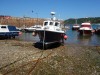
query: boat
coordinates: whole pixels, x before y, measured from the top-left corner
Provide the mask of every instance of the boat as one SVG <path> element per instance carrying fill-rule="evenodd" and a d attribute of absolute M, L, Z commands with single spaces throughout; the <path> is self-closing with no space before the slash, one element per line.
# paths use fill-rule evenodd
<path fill-rule="evenodd" d="M 82 23 L 79 29 L 80 30 L 78 30 L 80 35 L 88 35 L 93 33 L 94 31 L 91 25 L 91 23 L 87 22 L 83 23 Z"/>
<path fill-rule="evenodd" d="M 96 34 L 100 35 L 100 25 L 98 25 L 98 26 L 95 30 L 95 34 Z"/>
<path fill-rule="evenodd" d="M 18 29 L 17 30 L 15 26 L 9 25 L 0 25 L 0 38 L 3 38 L 1 37 L 6 38 L 15 38 L 15 36 L 19 36 L 20 31 Z"/>
<path fill-rule="evenodd" d="M 77 24 L 77 20 L 76 18 L 75 23 L 72 27 L 72 30 L 77 30 L 81 27 L 79 26 L 81 25 Z"/>
<path fill-rule="evenodd" d="M 37 29 L 39 29 L 43 26 L 41 25 L 35 25 L 30 27 L 24 28 L 25 33 L 26 32 L 33 32 Z"/>
<path fill-rule="evenodd" d="M 67 30 L 71 28 L 70 27 L 69 25 L 64 25 L 64 27 L 63 28 Z"/>
<path fill-rule="evenodd" d="M 77 30 L 81 27 L 77 24 L 74 24 L 72 27 L 72 30 Z"/>
<path fill-rule="evenodd" d="M 51 12 L 51 14 L 53 18 L 46 20 L 43 22 L 43 27 L 40 29 L 36 29 L 36 31 L 38 35 L 40 40 L 39 43 L 42 43 L 43 47 L 43 48 L 47 48 L 48 44 L 49 44 L 58 43 L 56 42 L 64 44 L 64 39 L 67 39 L 67 35 L 66 37 L 65 32 L 66 31 L 62 30 L 60 21 L 55 18 L 57 17 L 54 17 L 55 13 L 56 12 Z"/>

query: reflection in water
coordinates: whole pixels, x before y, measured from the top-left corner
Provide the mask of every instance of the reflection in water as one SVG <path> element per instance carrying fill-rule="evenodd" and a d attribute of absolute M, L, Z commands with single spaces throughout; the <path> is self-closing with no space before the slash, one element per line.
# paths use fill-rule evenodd
<path fill-rule="evenodd" d="M 78 35 L 77 39 L 78 37 L 78 43 L 81 45 L 89 45 L 92 40 L 91 39 L 92 36 L 90 35 L 86 36 Z"/>
<path fill-rule="evenodd" d="M 39 41 L 39 37 L 37 36 L 32 36 L 32 33 L 24 33 L 23 31 L 22 35 L 21 35 L 17 37 L 19 40 L 29 41 L 38 42 Z"/>
<path fill-rule="evenodd" d="M 96 35 L 94 34 L 91 39 L 92 39 L 91 44 L 91 45 L 100 46 L 100 35 Z"/>

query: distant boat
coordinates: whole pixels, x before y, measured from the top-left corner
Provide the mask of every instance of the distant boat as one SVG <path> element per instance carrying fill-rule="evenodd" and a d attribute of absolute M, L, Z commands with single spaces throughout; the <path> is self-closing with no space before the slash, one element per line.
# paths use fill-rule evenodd
<path fill-rule="evenodd" d="M 82 23 L 79 29 L 80 30 L 78 30 L 80 35 L 86 35 L 94 33 L 93 32 L 93 27 L 92 29 L 91 23 L 85 22 L 86 23 Z"/>
<path fill-rule="evenodd" d="M 64 31 L 62 30 L 60 21 L 58 20 L 54 17 L 49 20 L 45 20 L 43 23 L 43 27 L 40 29 L 36 29 L 36 31 L 40 39 L 40 43 L 43 43 L 43 47 L 46 48 L 47 48 L 47 45 L 50 44 L 58 42 L 63 44 L 64 43 L 64 39 L 67 39 L 67 36 L 66 36 Z M 51 12 L 52 17 L 54 14 L 55 16 L 55 12 Z"/>
<path fill-rule="evenodd" d="M 29 32 L 33 32 L 37 29 L 39 29 L 43 26 L 41 25 L 33 25 L 35 26 L 28 27 L 24 29 L 24 31 Z"/>
<path fill-rule="evenodd" d="M 67 29 L 69 29 L 71 28 L 67 25 L 63 25 L 65 26 L 61 28 Z"/>
<path fill-rule="evenodd" d="M 75 23 L 72 27 L 72 30 L 78 30 L 80 26 L 81 25 L 77 24 L 77 19 L 75 19 Z"/>
<path fill-rule="evenodd" d="M 95 33 L 100 35 L 100 25 L 97 25 L 99 26 L 95 29 Z"/>
<path fill-rule="evenodd" d="M 95 25 L 100 25 L 100 23 L 99 23 Z"/>
<path fill-rule="evenodd" d="M 12 38 L 10 37 L 15 38 L 15 36 L 18 36 L 20 31 L 18 29 L 17 30 L 15 26 L 9 25 L 0 25 L 0 37 L 10 38 Z"/>
<path fill-rule="evenodd" d="M 74 24 L 72 27 L 72 30 L 77 30 L 81 27 L 77 24 Z"/>

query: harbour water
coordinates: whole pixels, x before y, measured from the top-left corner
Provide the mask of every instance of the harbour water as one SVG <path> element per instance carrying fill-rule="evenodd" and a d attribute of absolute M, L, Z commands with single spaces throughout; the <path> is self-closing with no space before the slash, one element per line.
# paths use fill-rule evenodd
<path fill-rule="evenodd" d="M 72 25 L 68 26 L 70 27 L 70 29 L 66 30 L 66 35 L 67 33 L 68 38 L 69 39 L 65 40 L 65 44 L 76 44 L 83 45 L 96 46 L 100 46 L 100 35 L 92 34 L 94 35 L 86 36 L 80 36 L 77 30 L 76 32 L 74 29 L 74 32 L 71 28 L 72 28 Z M 39 37 L 37 36 L 33 37 L 35 36 L 32 36 L 32 33 L 21 33 L 23 34 L 16 38 L 20 40 L 29 41 L 38 42 L 39 41 Z M 92 26 L 94 30 L 97 26 L 98 25 L 92 25 Z"/>
<path fill-rule="evenodd" d="M 74 30 L 74 32 L 71 28 L 72 28 L 72 24 L 71 26 L 70 24 L 70 29 L 66 31 L 67 36 L 68 34 L 68 38 L 66 42 L 67 43 L 68 43 L 72 44 L 70 43 L 74 44 L 72 43 L 82 45 L 97 46 L 100 46 L 100 35 L 96 35 L 94 32 L 92 35 L 85 36 L 79 35 L 78 31 Z M 93 29 L 96 29 L 98 25 L 92 25 Z"/>

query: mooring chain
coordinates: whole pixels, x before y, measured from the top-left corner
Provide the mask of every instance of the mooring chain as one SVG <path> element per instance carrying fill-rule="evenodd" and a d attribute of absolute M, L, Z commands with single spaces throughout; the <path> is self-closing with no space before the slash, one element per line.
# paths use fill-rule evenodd
<path fill-rule="evenodd" d="M 1 70 L 5 68 L 15 64 L 20 61 L 29 57 L 30 56 L 34 55 L 35 54 L 41 53 L 41 51 L 37 52 L 32 54 L 30 54 L 27 56 L 15 61 L 2 67 L 0 69 Z M 15 69 L 13 70 L 6 73 L 6 74 L 15 70 Z M 21 67 L 21 66 L 17 68 L 16 69 L 17 69 Z M 34 61 L 36 61 L 35 59 Z M 24 64 L 24 66 L 25 66 L 25 65 Z"/>
<path fill-rule="evenodd" d="M 4 75 L 6 75 L 22 67 L 26 66 L 32 62 L 37 62 L 35 64 L 31 69 L 28 74 L 28 75 L 32 74 L 31 73 L 40 61 L 41 60 L 42 60 L 48 57 L 52 54 L 52 52 L 50 53 L 46 56 L 42 58 L 40 58 L 44 55 L 43 54 L 44 51 L 41 52 L 40 50 L 41 55 L 40 55 L 38 59 L 30 61 L 26 64 L 20 66 L 14 69 L 3 74 Z M 39 52 L 38 51 L 38 53 L 39 53 Z M 14 63 L 13 62 L 13 64 L 14 64 Z"/>

